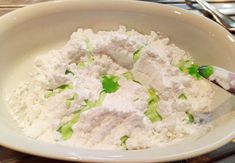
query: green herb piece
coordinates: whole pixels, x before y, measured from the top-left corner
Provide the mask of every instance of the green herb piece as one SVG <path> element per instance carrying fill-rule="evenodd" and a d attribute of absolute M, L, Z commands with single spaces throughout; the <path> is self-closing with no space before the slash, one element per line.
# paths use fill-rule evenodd
<path fill-rule="evenodd" d="M 134 50 L 133 57 L 134 62 L 135 62 L 139 59 L 141 55 L 141 51 L 143 48 L 143 46 L 142 46 L 139 48 L 135 51 Z"/>
<path fill-rule="evenodd" d="M 87 104 L 81 108 L 83 109 L 81 109 L 73 115 L 72 119 L 64 124 L 60 127 L 57 129 L 57 133 L 58 132 L 60 133 L 63 140 L 67 140 L 71 138 L 73 133 L 73 131 L 72 126 L 78 122 L 80 118 L 80 114 L 83 112 L 88 110 L 92 108 L 90 107 L 94 105 L 90 103 L 91 102 L 87 100 L 85 103 Z"/>
<path fill-rule="evenodd" d="M 135 80 L 133 74 L 129 71 L 126 72 L 122 74 L 127 80 L 132 80 L 132 81 L 137 83 L 141 85 L 142 85 L 139 81 Z"/>
<path fill-rule="evenodd" d="M 198 68 L 199 74 L 205 78 L 209 78 L 214 72 L 214 68 L 212 66 L 206 65 L 208 66 L 201 66 Z"/>
<path fill-rule="evenodd" d="M 76 123 L 77 123 L 80 118 L 80 113 L 81 115 L 82 110 L 81 110 L 75 114 L 74 115 L 72 119 L 57 129 L 57 133 L 58 132 L 60 133 L 63 140 L 67 140 L 71 138 L 73 133 L 73 131 L 72 126 Z"/>
<path fill-rule="evenodd" d="M 84 100 L 85 104 L 79 111 L 75 113 L 72 119 L 61 126 L 57 129 L 57 133 L 58 132 L 60 133 L 63 140 L 67 140 L 71 138 L 73 133 L 73 131 L 72 126 L 79 121 L 80 117 L 80 115 L 81 113 L 86 111 L 92 108 L 102 105 L 102 103 L 105 97 L 106 93 L 102 91 L 99 95 L 98 101 L 97 99 L 95 102 L 88 100 L 89 99 Z M 73 100 L 75 98 L 73 97 L 69 99 Z"/>
<path fill-rule="evenodd" d="M 53 96 L 57 93 L 60 93 L 66 90 L 74 88 L 73 87 L 73 86 L 68 84 L 64 84 L 54 89 L 48 89 L 47 91 L 47 95 L 46 93 L 45 98 L 48 98 Z"/>
<path fill-rule="evenodd" d="M 75 75 L 73 72 L 68 69 L 66 69 L 65 73 L 66 75 L 69 74 Z"/>
<path fill-rule="evenodd" d="M 128 71 L 124 73 L 123 72 L 123 76 L 128 80 L 134 80 L 134 78 L 133 74 L 129 71 Z"/>
<path fill-rule="evenodd" d="M 93 64 L 91 63 L 95 60 L 94 59 L 93 57 L 89 57 L 88 55 L 88 61 L 80 61 L 77 65 L 79 69 L 82 69 L 86 67 L 91 64 Z"/>
<path fill-rule="evenodd" d="M 194 64 L 193 61 L 189 60 L 185 60 L 187 61 L 180 61 L 177 65 L 177 66 L 181 71 L 190 75 L 196 79 L 198 80 L 201 79 L 201 76 L 198 71 L 198 65 Z"/>
<path fill-rule="evenodd" d="M 95 106 L 101 106 L 103 102 L 106 95 L 107 94 L 103 91 L 101 91 L 99 95 L 99 97 L 97 101 L 95 102 Z"/>
<path fill-rule="evenodd" d="M 71 106 L 72 100 L 68 99 L 66 101 L 66 106 L 69 108 Z"/>
<path fill-rule="evenodd" d="M 60 86 L 54 89 L 57 90 L 59 93 L 64 91 L 67 90 L 71 89 L 74 87 L 72 85 L 68 84 L 64 84 Z"/>
<path fill-rule="evenodd" d="M 85 105 L 87 108 L 88 109 L 95 107 L 96 103 L 92 101 L 91 101 L 88 99 L 86 99 L 85 101 L 84 99 Z"/>
<path fill-rule="evenodd" d="M 49 89 L 47 92 L 47 95 L 46 93 L 45 98 L 48 98 L 54 96 L 56 94 L 52 91 L 54 90 Z"/>
<path fill-rule="evenodd" d="M 105 75 L 101 77 L 102 86 L 103 88 L 103 92 L 108 93 L 112 93 L 116 92 L 119 88 L 120 86 L 118 82 L 118 78 L 119 79 L 117 76 L 111 75 Z"/>
<path fill-rule="evenodd" d="M 148 102 L 148 106 L 147 111 L 144 112 L 144 113 L 149 119 L 153 124 L 155 122 L 163 119 L 162 118 L 161 116 L 157 111 L 159 100 L 160 100 L 158 95 L 157 94 L 155 89 L 151 88 L 149 89 L 148 90 L 148 97 L 149 95 Z"/>
<path fill-rule="evenodd" d="M 201 79 L 201 76 L 198 71 L 198 65 L 192 64 L 194 65 L 190 65 L 192 66 L 188 68 L 188 73 L 193 77 L 198 80 Z"/>
<path fill-rule="evenodd" d="M 94 59 L 93 55 L 89 55 L 88 58 L 88 60 L 86 64 L 89 65 L 93 63 Z"/>
<path fill-rule="evenodd" d="M 86 62 L 84 62 L 80 61 L 77 65 L 79 69 L 82 69 L 86 67 Z"/>
<path fill-rule="evenodd" d="M 120 143 L 121 141 L 120 146 L 121 146 L 126 150 L 128 150 L 128 148 L 126 144 L 127 139 L 128 141 L 129 136 L 125 135 L 120 138 Z"/>
<path fill-rule="evenodd" d="M 178 98 L 183 100 L 187 100 L 187 96 L 183 93 L 179 95 Z"/>
<path fill-rule="evenodd" d="M 132 81 L 135 82 L 141 85 L 143 84 L 139 82 L 140 81 L 134 80 Z"/>
<path fill-rule="evenodd" d="M 192 62 L 194 61 L 188 60 L 183 61 L 185 60 L 181 60 L 177 65 L 178 68 L 183 72 L 188 73 L 188 68 L 192 66 L 191 65 L 195 64 Z"/>
<path fill-rule="evenodd" d="M 69 107 L 70 107 L 72 102 L 74 101 L 75 95 L 70 98 L 66 100 L 66 106 Z"/>
<path fill-rule="evenodd" d="M 186 115 L 187 115 L 185 119 L 187 123 L 192 124 L 190 123 L 194 123 L 194 117 L 191 113 L 187 112 L 186 111 Z"/>
<path fill-rule="evenodd" d="M 101 106 L 103 102 L 106 95 L 106 93 L 102 91 L 101 93 L 100 91 L 99 98 L 94 102 L 87 99 L 85 100 L 84 101 L 88 109 L 99 106 Z"/>

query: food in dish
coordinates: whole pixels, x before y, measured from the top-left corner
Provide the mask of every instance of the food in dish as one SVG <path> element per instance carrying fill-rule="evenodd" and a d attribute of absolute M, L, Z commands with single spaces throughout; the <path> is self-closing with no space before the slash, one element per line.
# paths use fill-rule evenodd
<path fill-rule="evenodd" d="M 70 40 L 60 49 L 38 56 L 35 60 L 27 81 L 22 82 L 10 95 L 8 102 L 13 116 L 25 134 L 38 140 L 70 146 L 97 149 L 122 149 L 129 150 L 165 146 L 179 142 L 191 135 L 208 130 L 210 125 L 201 123 L 200 113 L 207 113 L 211 111 L 211 104 L 213 96 L 213 88 L 197 73 L 197 66 L 192 61 L 190 55 L 173 44 L 169 42 L 169 38 L 164 38 L 153 31 L 148 35 L 140 34 L 134 30 L 127 31 L 125 27 L 121 26 L 117 31 L 104 31 L 94 32 L 90 29 L 79 29 L 71 35 Z"/>

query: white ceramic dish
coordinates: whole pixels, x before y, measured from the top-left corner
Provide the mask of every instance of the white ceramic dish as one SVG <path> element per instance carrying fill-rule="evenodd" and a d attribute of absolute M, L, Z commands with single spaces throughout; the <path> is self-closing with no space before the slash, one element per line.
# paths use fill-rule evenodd
<path fill-rule="evenodd" d="M 97 1 L 71 1 L 65 1 L 50 2 L 34 5 L 20 9 L 5 15 L 0 18 L 0 87 L 1 95 L 6 91 L 6 85 L 11 85 L 11 82 L 19 80 L 25 72 L 25 68 L 17 68 L 21 73 L 13 75 L 9 75 L 22 60 L 46 51 L 57 47 L 65 42 L 73 31 L 80 27 L 86 28 L 90 27 L 96 30 L 103 29 L 114 29 L 120 24 L 137 30 L 146 33 L 151 30 L 160 31 L 166 36 L 170 36 L 171 40 L 180 47 L 190 52 L 198 63 L 205 64 L 211 64 L 223 67 L 230 70 L 235 71 L 235 45 L 233 36 L 217 24 L 203 17 L 192 14 L 188 11 L 164 5 L 150 3 L 131 1 L 105 1 L 101 0 Z M 155 162 L 170 161 L 184 159 L 202 154 L 213 150 L 225 144 L 235 137 L 235 114 L 234 110 L 235 106 L 234 98 L 218 88 L 215 100 L 214 107 L 216 107 L 216 112 L 215 117 L 221 114 L 221 118 L 213 121 L 216 125 L 211 131 L 206 134 L 201 136 L 197 135 L 191 137 L 179 144 L 171 146 L 138 151 L 112 151 L 98 150 L 76 149 L 38 142 L 23 135 L 11 117 L 2 96 L 0 96 L 0 144 L 7 147 L 20 151 L 40 156 L 57 159 L 77 161 L 106 162 Z"/>

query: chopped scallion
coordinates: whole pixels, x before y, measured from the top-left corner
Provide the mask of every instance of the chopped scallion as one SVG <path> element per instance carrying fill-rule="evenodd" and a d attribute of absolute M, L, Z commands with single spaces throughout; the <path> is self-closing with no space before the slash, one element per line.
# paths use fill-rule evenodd
<path fill-rule="evenodd" d="M 72 102 L 74 101 L 75 95 L 70 98 L 66 100 L 66 106 L 69 108 L 70 107 Z"/>
<path fill-rule="evenodd" d="M 67 140 L 71 138 L 73 133 L 73 131 L 72 126 L 79 121 L 80 117 L 80 115 L 81 113 L 86 111 L 92 108 L 102 105 L 102 103 L 104 99 L 106 94 L 105 92 L 101 92 L 99 95 L 98 101 L 97 99 L 95 102 L 93 102 L 89 100 L 88 99 L 84 100 L 85 105 L 77 112 L 73 115 L 72 119 L 61 126 L 57 129 L 57 133 L 58 132 L 60 133 L 63 140 Z M 69 99 L 71 99 L 71 100 L 75 98 L 73 97 Z"/>
<path fill-rule="evenodd" d="M 75 75 L 73 72 L 68 69 L 66 69 L 65 73 L 66 75 L 69 74 Z"/>
<path fill-rule="evenodd" d="M 140 58 L 141 54 L 141 50 L 142 50 L 144 46 L 139 47 L 135 52 L 134 50 L 133 57 L 134 62 L 135 62 Z"/>
<path fill-rule="evenodd" d="M 142 85 L 139 81 L 135 80 L 133 74 L 129 71 L 126 72 L 122 74 L 127 80 L 132 80 L 132 81 L 137 83 L 141 85 Z"/>
<path fill-rule="evenodd" d="M 186 122 L 190 124 L 194 123 L 194 117 L 191 113 L 187 112 L 186 113 L 186 119 L 185 117 Z"/>
<path fill-rule="evenodd" d="M 187 100 L 187 96 L 183 93 L 179 95 L 178 98 L 183 100 Z"/>
<path fill-rule="evenodd" d="M 57 87 L 54 89 L 48 89 L 47 91 L 47 95 L 46 93 L 45 98 L 48 98 L 53 96 L 57 93 L 60 93 L 66 90 L 74 88 L 73 87 L 73 86 L 69 84 L 65 84 L 61 85 Z"/>
<path fill-rule="evenodd" d="M 121 137 L 120 140 L 120 145 L 126 150 L 128 150 L 128 148 L 126 144 L 126 142 L 129 138 L 129 136 L 125 135 Z"/>
<path fill-rule="evenodd" d="M 209 78 L 214 72 L 214 68 L 211 66 L 207 66 L 209 65 L 205 66 L 200 66 L 198 69 L 199 72 L 201 76 L 203 76 L 205 78 Z"/>
<path fill-rule="evenodd" d="M 180 70 L 185 73 L 190 75 L 194 78 L 198 80 L 202 78 L 198 71 L 198 65 L 194 64 L 193 61 L 189 60 L 187 60 L 183 61 L 185 60 L 181 61 L 177 64 L 177 66 L 179 69 Z"/>
<path fill-rule="evenodd" d="M 147 111 L 144 112 L 144 113 L 149 119 L 153 124 L 155 122 L 163 119 L 162 118 L 161 116 L 157 111 L 159 100 L 160 100 L 158 95 L 157 94 L 155 89 L 151 88 L 149 89 L 148 90 L 148 96 L 149 96 L 148 100 L 148 104 Z"/>

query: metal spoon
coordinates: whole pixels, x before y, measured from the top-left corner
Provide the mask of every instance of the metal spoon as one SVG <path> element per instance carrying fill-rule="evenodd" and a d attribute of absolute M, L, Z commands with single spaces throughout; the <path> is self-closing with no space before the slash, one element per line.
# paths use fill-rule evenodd
<path fill-rule="evenodd" d="M 235 32 L 235 21 L 231 18 L 225 15 L 220 12 L 214 7 L 209 4 L 209 3 L 204 0 L 193 0 L 195 1 L 189 0 L 185 0 L 187 4 L 191 7 L 195 9 L 195 8 L 198 9 L 198 8 L 193 6 L 193 2 L 197 2 L 203 9 L 204 10 L 200 9 L 198 10 L 202 12 L 202 13 L 206 15 L 210 14 L 214 19 L 214 20 L 225 28 L 229 31 L 231 32 Z"/>
<path fill-rule="evenodd" d="M 229 71 L 219 67 L 214 66 L 210 66 L 206 65 L 208 66 L 200 66 L 198 69 L 199 74 L 205 78 L 219 86 L 234 95 L 235 95 L 235 73 Z"/>

